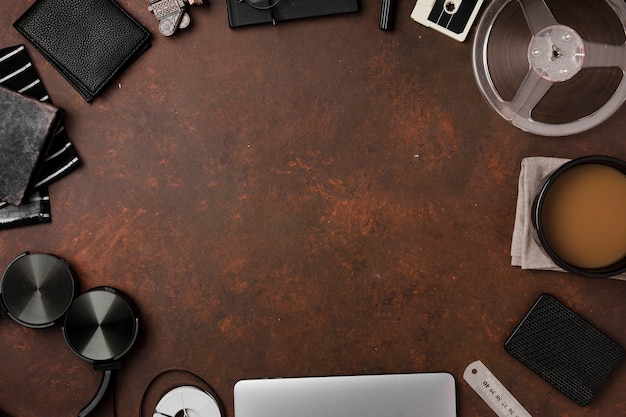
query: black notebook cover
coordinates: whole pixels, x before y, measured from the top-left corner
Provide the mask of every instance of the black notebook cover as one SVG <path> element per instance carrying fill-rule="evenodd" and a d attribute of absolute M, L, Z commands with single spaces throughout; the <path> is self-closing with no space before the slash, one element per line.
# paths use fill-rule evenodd
<path fill-rule="evenodd" d="M 226 0 L 227 4 L 229 26 L 232 28 L 243 26 L 272 22 L 272 15 L 277 22 L 305 18 L 345 13 L 358 11 L 358 0 L 281 0 L 271 11 L 267 10 L 259 10 L 254 8 L 242 0 Z"/>
<path fill-rule="evenodd" d="M 92 101 L 108 83 L 149 47 L 149 32 L 113 0 L 37 0 L 13 25 L 53 65 L 88 102 Z"/>

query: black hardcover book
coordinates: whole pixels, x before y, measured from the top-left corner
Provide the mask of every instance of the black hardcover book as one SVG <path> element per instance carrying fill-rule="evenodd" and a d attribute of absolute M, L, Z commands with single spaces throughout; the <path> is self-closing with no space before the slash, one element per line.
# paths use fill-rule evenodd
<path fill-rule="evenodd" d="M 264 10 L 256 8 L 252 6 L 245 0 L 226 0 L 227 4 L 229 26 L 233 28 L 250 25 L 284 21 L 352 12 L 358 11 L 358 0 L 280 0 L 273 8 Z M 259 3 L 259 0 L 251 0 L 252 2 Z"/>

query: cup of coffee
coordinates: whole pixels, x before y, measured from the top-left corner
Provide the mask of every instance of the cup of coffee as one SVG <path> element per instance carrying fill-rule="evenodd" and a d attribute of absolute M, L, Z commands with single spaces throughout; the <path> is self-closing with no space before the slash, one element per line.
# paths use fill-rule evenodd
<path fill-rule="evenodd" d="M 605 278 L 626 272 L 626 162 L 616 158 L 607 156 L 585 156 L 567 162 L 547 177 L 540 188 L 533 204 L 532 219 L 537 238 L 545 251 L 556 264 L 568 272 L 591 278 Z"/>

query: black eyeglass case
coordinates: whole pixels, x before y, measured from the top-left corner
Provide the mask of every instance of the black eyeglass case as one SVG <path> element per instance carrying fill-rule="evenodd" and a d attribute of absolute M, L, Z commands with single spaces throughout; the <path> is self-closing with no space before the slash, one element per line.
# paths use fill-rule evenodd
<path fill-rule="evenodd" d="M 358 0 L 304 0 L 294 1 L 282 0 L 270 10 L 259 10 L 247 4 L 245 0 L 226 0 L 227 6 L 229 27 L 234 28 L 243 26 L 267 23 L 272 23 L 272 16 L 277 22 L 314 17 L 345 13 L 358 11 Z"/>
<path fill-rule="evenodd" d="M 38 0 L 13 24 L 16 29 L 56 68 L 87 102 L 91 102 L 111 80 L 135 60 L 149 47 L 149 32 L 113 0 Z"/>
<path fill-rule="evenodd" d="M 505 343 L 505 350 L 561 392 L 580 406 L 587 406 L 595 395 L 624 357 L 624 349 L 580 316 L 549 294 L 542 294 Z"/>

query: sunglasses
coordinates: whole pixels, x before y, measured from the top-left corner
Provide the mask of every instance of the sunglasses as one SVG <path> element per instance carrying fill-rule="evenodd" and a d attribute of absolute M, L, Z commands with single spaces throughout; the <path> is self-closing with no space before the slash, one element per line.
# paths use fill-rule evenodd
<path fill-rule="evenodd" d="M 269 11 L 273 25 L 276 25 L 276 21 L 273 14 L 273 8 L 279 4 L 280 0 L 239 0 L 240 3 L 246 3 L 252 7 L 258 10 L 265 10 Z"/>

